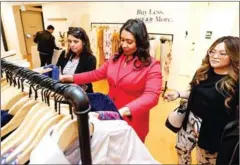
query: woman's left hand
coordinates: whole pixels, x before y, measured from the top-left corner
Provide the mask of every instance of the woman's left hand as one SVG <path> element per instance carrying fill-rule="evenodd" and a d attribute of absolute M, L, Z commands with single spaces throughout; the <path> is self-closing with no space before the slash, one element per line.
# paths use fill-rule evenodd
<path fill-rule="evenodd" d="M 127 116 L 131 116 L 131 112 L 129 108 L 127 107 L 123 107 L 119 109 L 119 112 L 122 117 Z"/>

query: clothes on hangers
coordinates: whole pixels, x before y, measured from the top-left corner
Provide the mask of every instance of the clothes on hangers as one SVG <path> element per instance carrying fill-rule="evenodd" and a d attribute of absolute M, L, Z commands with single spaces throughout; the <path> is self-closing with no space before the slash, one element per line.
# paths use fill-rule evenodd
<path fill-rule="evenodd" d="M 119 50 L 120 40 L 119 32 L 118 31 L 120 30 L 114 30 L 112 36 L 112 54 L 118 53 Z"/>
<path fill-rule="evenodd" d="M 144 144 L 141 141 L 133 129 L 125 121 L 121 120 L 109 120 L 101 121 L 93 117 L 88 120 L 94 125 L 94 131 L 92 135 L 91 142 L 92 164 L 139 164 L 137 163 L 146 164 L 160 164 L 151 155 Z M 61 151 L 57 143 L 51 136 L 53 128 L 51 128 L 32 152 L 30 158 L 30 164 L 81 164 L 80 153 L 79 148 L 78 139 L 74 142 L 72 146 L 65 151 Z"/>
<path fill-rule="evenodd" d="M 164 63 L 163 75 L 163 79 L 164 81 L 168 81 L 169 74 L 170 70 L 170 67 L 172 59 L 172 43 L 171 41 L 167 41 L 166 44 L 166 48 L 167 52 Z"/>
<path fill-rule="evenodd" d="M 1 127 L 2 127 L 8 123 L 13 117 L 13 115 L 9 114 L 8 111 L 9 110 L 3 111 L 1 109 Z"/>
<path fill-rule="evenodd" d="M 103 44 L 104 54 L 105 60 L 108 60 L 112 54 L 112 32 L 110 28 L 105 28 L 103 32 L 104 32 L 104 40 Z"/>
<path fill-rule="evenodd" d="M 100 27 L 97 32 L 97 40 L 98 54 L 99 65 L 101 66 L 104 62 L 104 56 L 103 41 L 104 43 L 103 37 L 104 33 L 103 32 L 104 29 L 101 27 Z"/>
<path fill-rule="evenodd" d="M 105 111 L 105 110 L 109 111 L 109 110 L 119 113 L 117 108 L 116 107 L 114 103 L 110 98 L 110 97 L 104 94 L 100 93 L 89 93 L 87 94 L 91 107 L 91 111 Z"/>
<path fill-rule="evenodd" d="M 117 26 L 114 24 L 110 24 L 103 26 L 105 25 L 99 24 L 101 25 L 94 25 L 91 31 L 90 39 L 93 44 L 92 46 L 93 48 L 96 47 L 96 54 L 98 57 L 98 61 L 99 66 L 100 66 L 114 54 L 117 52 L 118 52 L 120 41 L 119 33 L 120 27 L 121 26 Z"/>

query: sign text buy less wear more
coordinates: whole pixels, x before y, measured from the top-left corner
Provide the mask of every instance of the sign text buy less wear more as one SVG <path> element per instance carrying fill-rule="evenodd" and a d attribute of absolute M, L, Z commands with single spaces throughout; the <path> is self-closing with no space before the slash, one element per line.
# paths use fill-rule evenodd
<path fill-rule="evenodd" d="M 169 23 L 173 22 L 172 18 L 167 17 L 165 16 L 163 11 L 159 10 L 149 9 L 150 10 L 145 10 L 137 9 L 137 18 L 140 19 L 146 23 L 162 22 L 169 22 Z"/>

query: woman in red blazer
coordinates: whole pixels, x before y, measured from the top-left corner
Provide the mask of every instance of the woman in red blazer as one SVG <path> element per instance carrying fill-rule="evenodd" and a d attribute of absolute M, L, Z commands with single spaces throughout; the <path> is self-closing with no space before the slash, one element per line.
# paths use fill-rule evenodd
<path fill-rule="evenodd" d="M 149 53 L 149 48 L 150 46 L 148 34 L 145 23 L 138 19 L 130 19 L 124 24 L 120 30 L 120 40 L 121 38 L 119 53 L 113 56 L 98 69 L 93 71 L 71 75 L 64 75 L 60 76 L 60 81 L 65 82 L 73 82 L 77 84 L 83 84 L 105 79 L 107 79 L 109 86 L 109 96 L 114 102 L 123 118 L 132 126 L 142 141 L 144 142 L 149 129 L 149 112 L 151 108 L 157 105 L 161 91 L 162 76 L 160 70 L 160 63 L 151 57 Z"/>

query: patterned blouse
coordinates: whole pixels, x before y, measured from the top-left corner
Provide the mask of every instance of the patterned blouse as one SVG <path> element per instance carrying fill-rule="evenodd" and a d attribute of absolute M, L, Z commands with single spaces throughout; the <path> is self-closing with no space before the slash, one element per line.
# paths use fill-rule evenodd
<path fill-rule="evenodd" d="M 74 58 L 71 60 L 69 60 L 63 70 L 63 75 L 73 75 L 74 74 L 79 62 L 79 58 Z"/>

